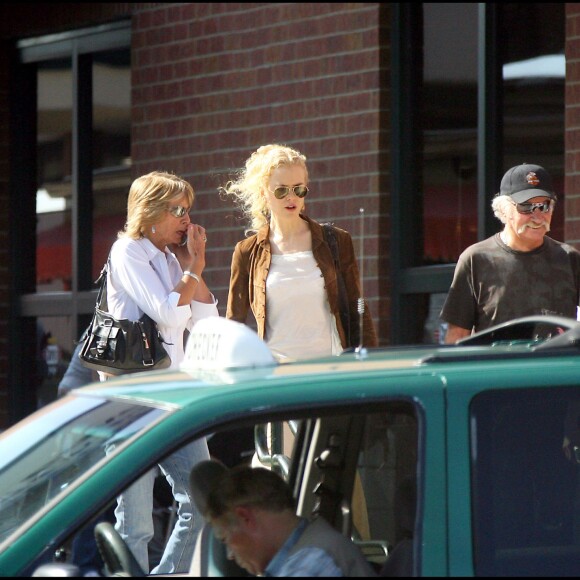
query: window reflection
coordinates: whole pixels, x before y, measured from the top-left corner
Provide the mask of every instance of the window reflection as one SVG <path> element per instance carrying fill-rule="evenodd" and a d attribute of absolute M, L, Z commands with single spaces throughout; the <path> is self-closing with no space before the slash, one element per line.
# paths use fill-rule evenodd
<path fill-rule="evenodd" d="M 478 4 L 435 4 L 425 3 L 424 8 L 424 58 L 422 111 L 423 133 L 423 213 L 424 235 L 423 264 L 428 265 L 454 262 L 463 249 L 477 240 L 477 57 Z"/>
<path fill-rule="evenodd" d="M 565 64 L 564 50 L 565 36 L 565 5 L 556 3 L 522 4 L 508 3 L 502 7 L 503 75 L 504 169 L 523 163 L 536 163 L 545 167 L 552 175 L 559 202 L 552 221 L 551 237 L 560 240 L 564 239 L 564 214 L 563 210 L 564 188 L 564 98 Z"/>
<path fill-rule="evenodd" d="M 73 64 L 71 58 L 43 62 L 38 64 L 38 121 L 37 144 L 38 161 L 37 224 L 37 292 L 69 291 L 73 288 L 72 246 L 79 233 L 72 230 L 72 218 L 73 130 Z M 131 103 L 130 52 L 127 48 L 99 52 L 92 55 L 92 153 L 91 157 L 92 189 L 92 204 L 82 204 L 83 211 L 92 211 L 92 215 L 83 217 L 92 222 L 92 281 L 97 278 L 117 233 L 124 225 L 131 167 L 130 110 Z M 77 339 L 76 322 L 71 316 L 38 317 L 40 371 L 41 381 L 37 395 L 38 407 L 42 406 L 56 398 L 58 385 L 68 365 Z M 84 138 L 79 133 L 77 142 Z"/>
<path fill-rule="evenodd" d="M 580 554 L 578 532 L 580 528 L 578 463 L 566 458 L 563 448 L 564 435 L 576 436 L 565 429 L 571 416 L 577 420 L 578 400 L 575 387 L 574 388 L 522 389 L 489 391 L 476 395 L 471 406 L 472 420 L 472 490 L 474 506 L 474 543 L 476 576 L 568 576 L 577 574 Z"/>
<path fill-rule="evenodd" d="M 130 436 L 146 429 L 156 422 L 166 411 L 138 405 L 107 401 L 97 398 L 86 400 L 66 398 L 40 412 L 33 422 L 22 422 L 12 429 L 5 432 L 0 438 L 0 510 L 3 515 L 0 525 L 0 543 L 35 514 L 44 509 L 47 504 L 60 495 L 66 494 L 67 489 L 106 459 L 105 450 L 114 441 L 119 448 Z"/>
<path fill-rule="evenodd" d="M 37 284 L 40 290 L 70 290 L 71 239 L 70 220 L 70 194 L 72 119 L 72 63 L 70 59 L 41 63 L 38 68 L 38 116 L 37 149 L 38 161 L 37 170 L 39 189 L 37 193 Z"/>
<path fill-rule="evenodd" d="M 71 229 L 72 118 L 73 114 L 72 64 L 70 60 L 49 61 L 39 66 L 38 79 L 39 90 L 38 105 L 38 174 L 39 190 L 37 194 L 37 291 L 71 290 L 71 245 L 73 233 Z M 93 63 L 93 273 L 96 278 L 118 230 L 123 227 L 127 193 L 130 182 L 130 56 L 128 50 L 115 50 L 94 54 Z"/>
<path fill-rule="evenodd" d="M 424 21 L 424 57 L 422 99 L 423 153 L 422 178 L 424 239 L 422 263 L 426 265 L 456 262 L 460 252 L 478 240 L 477 217 L 477 94 L 478 32 L 478 5 L 474 3 L 424 3 L 423 7 Z M 499 13 L 500 29 L 497 56 L 503 66 L 503 171 L 519 163 L 537 163 L 547 168 L 552 174 L 560 202 L 564 192 L 564 86 L 565 70 L 564 47 L 565 5 L 554 3 L 523 4 L 507 3 L 501 6 Z M 563 241 L 563 211 L 556 211 L 552 225 L 552 237 Z M 497 192 L 489 191 L 489 200 Z"/>

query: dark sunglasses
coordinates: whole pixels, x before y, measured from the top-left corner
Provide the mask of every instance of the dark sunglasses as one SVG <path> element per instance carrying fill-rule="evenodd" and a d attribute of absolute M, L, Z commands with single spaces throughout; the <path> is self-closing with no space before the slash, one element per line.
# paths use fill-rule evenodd
<path fill-rule="evenodd" d="M 553 210 L 555 204 L 554 200 L 550 200 L 546 201 L 533 203 L 518 203 L 512 202 L 516 207 L 518 213 L 523 214 L 533 214 L 534 210 L 539 210 L 543 213 L 547 213 Z"/>
<path fill-rule="evenodd" d="M 169 213 L 172 215 L 177 218 L 181 218 L 182 217 L 189 212 L 189 209 L 179 205 L 168 208 Z"/>
<path fill-rule="evenodd" d="M 303 185 L 292 186 L 294 187 L 283 186 L 277 187 L 273 192 L 273 193 L 277 199 L 282 199 L 286 197 L 292 191 L 296 196 L 300 198 L 304 198 L 307 194 L 309 190 L 307 186 Z"/>

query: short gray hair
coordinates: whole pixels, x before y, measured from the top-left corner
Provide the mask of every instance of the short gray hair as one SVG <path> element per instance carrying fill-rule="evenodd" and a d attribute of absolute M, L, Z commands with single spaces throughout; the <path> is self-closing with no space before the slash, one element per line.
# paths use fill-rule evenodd
<path fill-rule="evenodd" d="M 243 506 L 254 506 L 269 512 L 281 512 L 287 510 L 295 511 L 295 504 L 290 487 L 277 473 L 263 468 L 253 468 L 243 465 L 226 471 L 217 477 L 204 505 L 204 516 L 211 521 L 231 515 L 236 507 Z"/>
<path fill-rule="evenodd" d="M 499 219 L 503 224 L 506 224 L 508 218 L 514 210 L 513 203 L 510 196 L 504 195 L 498 195 L 493 198 L 492 203 L 492 207 L 495 217 Z"/>

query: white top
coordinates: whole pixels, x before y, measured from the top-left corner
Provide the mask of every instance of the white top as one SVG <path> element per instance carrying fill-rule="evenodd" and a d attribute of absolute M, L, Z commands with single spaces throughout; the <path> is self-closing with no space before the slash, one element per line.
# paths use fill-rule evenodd
<path fill-rule="evenodd" d="M 331 312 L 324 284 L 324 279 L 311 251 L 286 254 L 273 254 L 270 268 L 266 283 L 266 304 L 267 310 L 265 340 L 275 356 L 282 360 L 286 358 L 301 359 L 341 354 L 342 350 L 335 319 Z"/>
<path fill-rule="evenodd" d="M 184 274 L 175 255 L 166 248 L 164 253 L 147 239 L 134 240 L 129 238 L 120 238 L 113 244 L 107 282 L 107 292 L 108 310 L 114 317 L 138 320 L 145 312 L 155 321 L 164 340 L 171 344 L 163 344 L 171 359 L 171 368 L 178 368 L 184 357 L 183 333 L 185 329 L 191 330 L 196 321 L 209 316 L 218 316 L 217 303 L 207 304 L 195 301 L 182 306 L 177 305 L 180 295 L 172 290 Z"/>

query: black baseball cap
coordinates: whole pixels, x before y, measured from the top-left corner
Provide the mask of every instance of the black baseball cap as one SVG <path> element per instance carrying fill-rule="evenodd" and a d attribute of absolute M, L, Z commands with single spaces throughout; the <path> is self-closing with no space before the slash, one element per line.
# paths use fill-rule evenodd
<path fill-rule="evenodd" d="M 517 203 L 523 203 L 534 197 L 546 196 L 552 199 L 556 199 L 556 195 L 553 190 L 552 180 L 550 174 L 542 167 L 538 165 L 525 163 L 511 168 L 504 175 L 501 182 L 499 195 L 505 195 L 510 196 Z"/>

